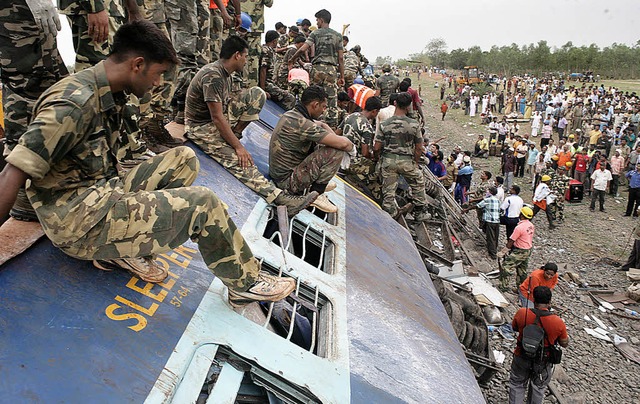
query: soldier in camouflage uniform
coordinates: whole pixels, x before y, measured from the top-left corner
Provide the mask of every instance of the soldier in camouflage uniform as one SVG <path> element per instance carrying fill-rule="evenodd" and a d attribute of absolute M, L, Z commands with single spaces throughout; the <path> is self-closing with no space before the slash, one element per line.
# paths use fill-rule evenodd
<path fill-rule="evenodd" d="M 331 15 L 328 11 L 323 9 L 315 14 L 317 19 L 318 29 L 312 32 L 303 46 L 294 54 L 289 63 L 289 69 L 291 69 L 294 62 L 308 49 L 313 46 L 315 53 L 312 61 L 311 84 L 322 86 L 328 95 L 328 108 L 322 119 L 332 128 L 337 128 L 338 124 L 337 119 L 338 114 L 337 107 L 337 95 L 338 87 L 344 86 L 344 66 L 342 40 L 342 36 L 337 32 L 330 28 Z"/>
<path fill-rule="evenodd" d="M 172 101 L 176 106 L 176 115 L 175 122 L 184 123 L 184 108 L 187 90 L 191 81 L 198 70 L 210 61 L 209 0 L 165 0 L 165 10 L 169 23 L 171 40 L 178 54 L 180 62 L 176 75 L 175 88 Z"/>
<path fill-rule="evenodd" d="M 2 107 L 4 111 L 5 154 L 13 149 L 27 128 L 33 106 L 42 93 L 68 73 L 63 61 L 58 51 L 56 37 L 60 24 L 56 10 L 50 0 L 29 1 L 33 9 L 23 0 L 18 0 L 11 2 L 5 2 L 0 8 L 0 80 L 3 84 L 2 99 Z M 22 188 L 12 215 L 24 220 L 37 220 Z"/>
<path fill-rule="evenodd" d="M 288 89 L 289 85 L 288 81 L 289 69 L 289 62 L 298 49 L 305 43 L 306 39 L 303 35 L 298 35 L 294 40 L 294 46 L 290 46 L 285 53 L 281 62 L 277 67 L 276 80 L 276 85 L 283 89 Z M 298 60 L 293 67 L 296 68 L 302 68 L 302 65 L 299 60 Z"/>
<path fill-rule="evenodd" d="M 249 55 L 247 61 L 247 74 L 244 78 L 245 88 L 250 88 L 258 85 L 260 56 L 262 52 L 261 37 L 265 30 L 264 23 L 264 7 L 272 7 L 274 0 L 240 0 L 241 4 L 241 11 L 247 13 L 252 19 L 251 29 L 248 34 L 247 41 L 249 44 Z"/>
<path fill-rule="evenodd" d="M 240 142 L 243 129 L 251 122 L 259 119 L 259 114 L 266 100 L 266 94 L 260 87 L 254 87 L 243 91 L 237 96 L 232 96 L 233 81 L 231 73 L 241 71 L 246 61 L 248 43 L 237 36 L 231 36 L 223 43 L 219 60 L 205 66 L 196 74 L 189 87 L 187 98 L 185 136 L 190 139 L 199 147 L 248 187 L 257 193 L 269 203 L 287 206 L 289 215 L 293 216 L 309 205 L 317 194 L 310 194 L 304 198 L 290 195 L 278 188 L 270 181 L 266 179 L 253 163 L 252 157 Z"/>
<path fill-rule="evenodd" d="M 327 102 L 327 95 L 323 88 L 318 86 L 309 86 L 303 93 L 295 108 L 283 114 L 272 134 L 269 149 L 269 175 L 281 189 L 285 189 L 294 194 L 302 194 L 308 191 L 315 191 L 321 194 L 312 205 L 323 211 L 332 213 L 338 210 L 328 199 L 324 193 L 327 189 L 329 182 L 336 174 L 347 151 L 352 158 L 356 156 L 355 146 L 347 137 L 339 136 L 324 122 L 316 122 L 326 108 Z"/>
<path fill-rule="evenodd" d="M 295 96 L 277 85 L 275 82 L 275 56 L 276 58 L 275 47 L 278 36 L 278 32 L 271 30 L 265 34 L 265 44 L 262 48 L 262 52 L 260 62 L 260 71 L 259 82 L 260 86 L 267 94 L 268 98 L 280 105 L 283 109 L 288 110 L 292 109 L 295 105 L 296 100 Z"/>
<path fill-rule="evenodd" d="M 381 185 L 375 163 L 373 160 L 373 140 L 375 135 L 375 131 L 371 123 L 376 118 L 381 107 L 381 103 L 379 97 L 372 97 L 366 100 L 364 111 L 360 112 L 355 112 L 347 116 L 341 124 L 339 129 L 342 131 L 342 135 L 346 137 L 356 146 L 357 156 L 351 160 L 349 167 L 342 170 L 345 175 L 345 180 L 357 188 L 368 191 L 373 196 L 375 200 L 380 200 L 381 194 Z"/>
<path fill-rule="evenodd" d="M 510 291 L 509 284 L 509 277 L 516 271 L 516 285 L 520 285 L 527 279 L 528 261 L 532 251 L 532 240 L 535 233 L 535 226 L 529 221 L 533 216 L 533 211 L 526 206 L 520 209 L 519 222 L 511 237 L 508 238 L 506 247 L 501 250 L 498 254 L 499 259 L 508 254 L 504 259 L 499 277 L 501 291 Z"/>
<path fill-rule="evenodd" d="M 414 206 L 413 215 L 417 221 L 423 221 L 429 218 L 426 208 L 425 180 L 418 163 L 422 153 L 422 145 L 423 141 L 418 122 L 406 116 L 411 103 L 411 96 L 407 93 L 399 93 L 396 100 L 396 109 L 394 115 L 380 124 L 380 133 L 376 133 L 374 149 L 376 157 L 381 155 L 380 166 L 382 181 L 383 209 L 394 218 L 398 212 L 396 201 L 396 191 L 398 184 L 398 176 L 402 175 L 411 189 L 411 198 Z"/>
<path fill-rule="evenodd" d="M 229 0 L 210 0 L 210 46 L 211 56 L 210 61 L 214 62 L 219 59 L 219 56 L 222 44 L 230 35 L 230 28 L 239 26 L 241 22 L 240 13 L 235 11 L 240 9 L 240 0 L 231 0 L 233 12 L 233 17 L 229 13 L 227 6 L 228 6 Z"/>
<path fill-rule="evenodd" d="M 378 78 L 377 79 L 376 83 L 383 106 L 383 108 L 389 105 L 389 97 L 391 93 L 396 92 L 398 88 L 400 83 L 398 78 L 391 74 L 391 66 L 389 63 L 385 63 L 382 67 L 383 75 Z"/>
<path fill-rule="evenodd" d="M 135 0 L 57 0 L 60 14 L 66 15 L 70 23 L 76 57 L 74 71 L 78 72 L 94 65 L 108 57 L 115 33 L 128 17 L 133 20 L 141 17 Z M 103 24 L 107 25 L 105 31 Z"/>
<path fill-rule="evenodd" d="M 360 61 L 360 65 L 362 69 L 366 68 L 369 64 L 369 62 L 367 58 L 361 53 L 361 49 L 360 45 L 355 45 L 352 49 L 358 57 Z"/>
<path fill-rule="evenodd" d="M 120 114 L 125 103 L 124 89 L 130 90 L 140 97 L 160 80 L 161 74 L 177 62 L 175 51 L 163 32 L 146 20 L 123 25 L 115 37 L 112 55 L 106 60 L 75 75 L 62 80 L 45 92 L 34 107 L 34 120 L 7 159 L 7 164 L 0 179 L 0 187 L 6 193 L 0 204 L 0 223 L 5 219 L 12 198 L 29 177 L 28 193 L 47 235 L 55 245 L 70 256 L 85 260 L 92 260 L 101 269 L 125 268 L 147 282 L 162 282 L 169 272 L 153 261 L 153 256 L 177 247 L 189 239 L 196 240 L 207 267 L 229 288 L 230 303 L 238 305 L 254 300 L 282 299 L 295 288 L 295 281 L 262 275 L 258 262 L 216 195 L 207 188 L 190 186 L 198 174 L 199 164 L 195 153 L 187 147 L 180 147 L 145 161 L 122 177 L 118 176 L 115 154 L 119 144 L 121 125 Z M 129 68 L 137 57 L 144 57 L 142 69 Z"/>
<path fill-rule="evenodd" d="M 555 201 L 556 217 L 559 223 L 562 223 L 564 220 L 564 213 L 565 193 L 569 187 L 569 183 L 571 178 L 566 175 L 567 171 L 566 166 L 559 166 L 558 169 L 557 175 L 554 176 L 550 182 L 550 189 L 557 197 Z"/>
<path fill-rule="evenodd" d="M 352 48 L 351 50 L 345 53 L 344 56 L 345 82 L 344 87 L 345 89 L 349 88 L 352 84 L 357 75 L 363 75 L 360 60 Z"/>

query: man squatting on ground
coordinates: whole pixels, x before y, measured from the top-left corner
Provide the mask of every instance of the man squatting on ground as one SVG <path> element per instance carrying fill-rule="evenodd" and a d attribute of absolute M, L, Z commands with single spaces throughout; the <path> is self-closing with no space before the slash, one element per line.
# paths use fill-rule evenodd
<path fill-rule="evenodd" d="M 0 175 L 0 222 L 5 220 L 20 187 L 26 183 L 27 194 L 49 239 L 66 254 L 82 260 L 92 260 L 101 269 L 125 268 L 147 282 L 162 282 L 168 273 L 153 261 L 153 256 L 177 247 L 189 239 L 196 241 L 206 265 L 228 287 L 230 304 L 241 305 L 256 300 L 281 300 L 296 287 L 291 279 L 278 278 L 264 273 L 218 197 L 209 188 L 190 186 L 198 175 L 199 163 L 192 149 L 181 146 L 146 160 L 120 177 L 116 159 L 120 139 L 121 113 L 127 92 L 141 97 L 159 83 L 162 74 L 177 63 L 176 53 L 168 37 L 151 22 L 137 21 L 122 26 L 115 35 L 112 51 L 106 60 L 58 82 L 43 94 L 34 107 L 33 119 L 26 132 L 6 159 L 8 163 Z"/>

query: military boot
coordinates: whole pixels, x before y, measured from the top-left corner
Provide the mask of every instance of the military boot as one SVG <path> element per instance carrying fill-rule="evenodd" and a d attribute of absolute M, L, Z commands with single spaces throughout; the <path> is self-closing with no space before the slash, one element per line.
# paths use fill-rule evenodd
<path fill-rule="evenodd" d="M 302 210 L 306 208 L 312 204 L 319 196 L 318 192 L 314 191 L 302 196 L 292 195 L 285 191 L 282 191 L 276 198 L 273 203 L 277 205 L 287 206 L 287 212 L 289 217 L 293 217 Z"/>
<path fill-rule="evenodd" d="M 18 192 L 16 200 L 10 212 L 10 216 L 18 220 L 25 221 L 38 221 L 38 218 L 27 196 L 24 188 L 20 188 Z"/>
<path fill-rule="evenodd" d="M 155 117 L 151 118 L 143 118 L 140 122 L 140 127 L 142 131 L 143 139 L 147 143 L 147 147 L 156 153 L 160 153 L 174 147 L 182 145 L 181 141 L 172 137 L 170 133 L 165 129 L 163 119 L 159 117 Z"/>
<path fill-rule="evenodd" d="M 431 219 L 431 215 L 426 209 L 426 207 L 422 206 L 420 207 L 415 207 L 412 213 L 413 216 L 415 220 L 419 222 L 423 222 Z"/>

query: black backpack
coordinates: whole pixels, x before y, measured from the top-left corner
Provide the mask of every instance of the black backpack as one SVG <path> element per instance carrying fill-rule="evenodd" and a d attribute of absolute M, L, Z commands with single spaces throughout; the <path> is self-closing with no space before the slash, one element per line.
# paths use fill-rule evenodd
<path fill-rule="evenodd" d="M 546 337 L 544 329 L 541 325 L 540 318 L 554 314 L 546 310 L 530 309 L 536 316 L 535 322 L 525 326 L 522 331 L 521 346 L 522 353 L 524 357 L 531 359 L 537 362 L 541 362 L 545 361 L 544 343 Z M 526 314 L 525 316 L 525 324 L 526 322 Z"/>

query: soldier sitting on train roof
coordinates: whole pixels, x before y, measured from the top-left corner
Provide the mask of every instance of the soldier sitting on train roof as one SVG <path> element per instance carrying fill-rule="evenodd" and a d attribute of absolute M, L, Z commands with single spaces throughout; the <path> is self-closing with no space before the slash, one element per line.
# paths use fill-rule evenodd
<path fill-rule="evenodd" d="M 185 137 L 191 139 L 196 145 L 220 164 L 248 187 L 257 193 L 269 203 L 286 206 L 290 216 L 297 214 L 300 210 L 306 208 L 317 196 L 316 192 L 303 196 L 295 196 L 283 191 L 263 176 L 254 164 L 252 156 L 240 142 L 244 128 L 251 122 L 258 120 L 260 112 L 266 100 L 266 94 L 260 87 L 254 87 L 242 91 L 235 100 L 231 102 L 232 73 L 242 71 L 246 61 L 248 44 L 243 38 L 233 35 L 223 42 L 219 60 L 203 67 L 196 75 L 192 81 L 187 92 Z"/>
<path fill-rule="evenodd" d="M 154 262 L 153 256 L 177 247 L 190 239 L 196 241 L 206 265 L 229 289 L 229 300 L 232 305 L 242 305 L 257 300 L 276 301 L 288 296 L 295 287 L 294 280 L 275 277 L 262 272 L 259 264 L 218 197 L 208 188 L 190 186 L 198 175 L 199 163 L 195 153 L 188 147 L 180 146 L 146 160 L 120 177 L 115 156 L 119 147 L 120 127 L 126 92 L 141 97 L 158 84 L 163 73 L 178 63 L 175 51 L 167 36 L 150 21 L 136 21 L 124 25 L 116 32 L 110 57 L 95 66 L 59 81 L 43 94 L 34 107 L 33 119 L 26 132 L 6 159 L 8 164 L 0 174 L 0 223 L 4 222 L 20 187 L 27 181 L 27 192 L 45 232 L 54 245 L 70 256 L 83 260 L 93 260 L 96 267 L 106 270 L 121 268 L 148 282 L 162 282 L 168 275 L 167 270 Z"/>
<path fill-rule="evenodd" d="M 317 120 L 327 108 L 327 94 L 321 86 L 309 86 L 302 94 L 301 101 L 296 104 L 295 108 L 283 114 L 272 134 L 269 150 L 269 174 L 278 186 L 296 195 L 311 191 L 317 191 L 321 195 L 311 204 L 324 212 L 333 213 L 337 211 L 337 207 L 331 203 L 324 193 L 329 191 L 335 187 L 330 181 L 337 173 L 346 152 L 355 157 L 356 153 L 354 144 L 345 137 L 337 135 L 326 123 Z"/>

